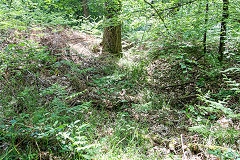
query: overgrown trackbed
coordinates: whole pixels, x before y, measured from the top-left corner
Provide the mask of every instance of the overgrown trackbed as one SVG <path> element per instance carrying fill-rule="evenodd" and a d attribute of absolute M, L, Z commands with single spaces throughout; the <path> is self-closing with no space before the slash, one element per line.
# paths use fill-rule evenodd
<path fill-rule="evenodd" d="M 79 31 L 68 29 L 63 29 L 58 31 L 49 30 L 45 30 L 44 36 L 40 38 L 40 42 L 43 46 L 47 46 L 49 51 L 58 56 L 61 63 L 58 74 L 50 77 L 45 77 L 49 83 L 53 84 L 57 82 L 68 87 L 69 92 L 83 92 L 85 93 L 73 100 L 72 104 L 76 104 L 82 101 L 92 101 L 97 110 L 99 106 L 111 111 L 109 112 L 112 120 L 114 119 L 118 109 L 128 112 L 133 121 L 146 125 L 148 129 L 148 135 L 141 135 L 150 142 L 149 154 L 159 154 L 159 153 L 168 155 L 171 151 L 175 154 L 182 154 L 182 143 L 189 144 L 199 141 L 199 137 L 194 135 L 189 137 L 184 121 L 186 120 L 185 114 L 169 108 L 158 110 L 153 109 L 145 111 L 141 111 L 144 106 L 140 105 L 141 101 L 142 95 L 136 92 L 141 92 L 145 84 L 139 84 L 133 88 L 131 84 L 125 84 L 130 82 L 132 77 L 120 76 L 116 79 L 112 80 L 114 73 L 117 68 L 121 70 L 121 66 L 116 65 L 119 60 L 107 53 L 103 53 L 100 45 L 101 39 L 97 38 L 93 36 Z M 159 76 L 158 74 L 154 76 L 159 78 L 156 86 L 168 85 L 175 82 L 169 82 L 169 69 L 165 69 L 169 67 L 168 61 L 158 60 L 149 65 L 148 71 L 157 73 L 157 67 L 166 75 Z M 205 152 L 205 149 L 197 149 L 189 147 L 185 154 L 193 154 L 189 152 L 194 152 L 198 153 Z M 171 91 L 168 96 L 178 94 L 182 95 L 182 94 L 178 87 L 175 91 Z M 198 156 L 192 155 L 192 159 L 203 159 Z M 190 89 L 195 87 L 190 85 L 189 92 L 195 92 Z M 203 154 L 209 158 L 212 157 L 206 153 Z M 135 63 L 139 63 L 137 59 Z M 68 77 L 65 75 L 71 75 Z"/>
<path fill-rule="evenodd" d="M 95 101 L 97 103 L 107 102 L 106 100 L 100 101 L 97 92 L 98 88 L 95 86 L 93 81 L 100 78 L 109 75 L 105 72 L 113 72 L 115 65 L 115 60 L 110 54 L 106 54 L 102 53 L 100 44 L 101 40 L 93 36 L 79 31 L 75 31 L 70 29 L 64 29 L 58 32 L 47 31 L 44 36 L 40 38 L 40 42 L 43 46 L 47 46 L 47 48 L 53 55 L 57 55 L 58 61 L 62 65 L 58 66 L 60 71 L 57 77 L 55 75 L 51 77 L 44 77 L 48 79 L 52 83 L 56 83 L 56 81 L 51 81 L 51 78 L 55 79 L 59 83 L 63 85 L 68 85 L 69 90 L 81 92 L 82 91 L 86 92 L 84 93 L 81 98 L 83 100 Z M 113 106 L 107 106 L 111 108 Z"/>
<path fill-rule="evenodd" d="M 39 28 L 35 28 L 24 33 L 20 33 L 20 37 L 15 39 L 16 32 L 12 32 L 9 36 L 9 43 L 18 43 L 25 34 L 27 40 L 35 42 L 41 47 L 45 47 L 56 60 L 54 66 L 46 67 L 40 66 L 40 72 L 37 78 L 29 72 L 25 73 L 33 77 L 33 85 L 36 78 L 44 88 L 57 84 L 64 86 L 68 93 L 79 93 L 77 96 L 66 102 L 73 106 L 86 102 L 91 102 L 94 106 L 96 110 L 105 110 L 113 121 L 116 117 L 117 112 L 127 112 L 131 120 L 147 128 L 147 133 L 142 133 L 141 138 L 149 141 L 148 154 L 163 154 L 167 155 L 171 153 L 182 155 L 182 143 L 188 144 L 197 142 L 200 138 L 196 136 L 189 136 L 186 129 L 185 122 L 186 118 L 185 114 L 167 107 L 162 109 L 147 108 L 148 102 L 144 99 L 144 95 L 152 101 L 161 101 L 149 95 L 151 88 L 159 94 L 165 90 L 159 90 L 156 86 L 169 86 L 171 78 L 168 77 L 170 68 L 168 62 L 160 59 L 149 64 L 147 70 L 149 76 L 154 79 L 152 85 L 145 84 L 146 81 L 138 83 L 138 79 L 132 80 L 133 76 L 144 73 L 145 71 L 140 73 L 133 70 L 134 74 L 125 72 L 124 67 L 119 65 L 119 58 L 114 57 L 107 53 L 103 53 L 100 45 L 101 39 L 95 37 L 91 35 L 75 30 L 59 27 L 61 28 L 49 28 L 43 29 Z M 171 94 L 181 94 L 181 89 L 174 86 L 167 88 L 166 92 L 170 92 L 164 95 L 175 97 Z M 140 62 L 135 54 L 130 54 L 125 56 L 123 61 L 127 61 L 127 57 L 133 56 L 136 65 Z M 196 150 L 188 146 L 189 151 L 201 153 L 200 149 Z M 98 131 L 100 135 L 105 134 L 99 126 Z M 177 91 L 171 89 L 171 93 L 169 89 L 175 87 Z M 189 92 L 195 87 L 190 86 Z M 198 157 L 191 156 L 197 159 Z M 141 65 L 136 67 L 141 67 Z M 157 88 L 152 88 L 153 86 Z"/>
<path fill-rule="evenodd" d="M 87 91 L 72 103 L 77 103 L 82 100 L 93 101 L 97 108 L 100 106 L 110 111 L 111 119 L 115 118 L 115 109 L 122 109 L 128 112 L 132 118 L 132 120 L 145 125 L 148 127 L 149 135 L 143 135 L 144 139 L 148 139 L 154 149 L 148 151 L 158 153 L 169 154 L 169 152 L 182 153 L 180 134 L 186 134 L 186 129 L 182 124 L 185 118 L 184 114 L 178 113 L 170 109 L 158 111 L 159 110 L 149 110 L 146 112 L 139 112 L 137 107 L 133 107 L 131 106 L 139 104 L 139 96 L 129 84 L 122 88 L 117 84 L 108 79 L 113 75 L 116 68 L 117 61 L 119 60 L 106 53 L 103 53 L 100 45 L 101 39 L 85 33 L 68 29 L 64 29 L 57 32 L 47 31 L 44 36 L 40 38 L 40 41 L 43 46 L 48 46 L 48 50 L 55 55 L 59 55 L 59 60 L 62 61 L 61 73 L 57 76 L 45 77 L 49 82 L 53 84 L 57 82 L 63 85 L 68 85 L 69 91 L 80 91 L 78 92 Z M 129 83 L 127 78 L 123 76 L 116 80 L 121 81 Z M 64 78 L 67 74 L 71 74 L 71 78 Z M 163 60 L 162 65 L 164 66 L 168 65 Z M 199 138 L 194 136 L 191 139 L 197 140 Z M 186 135 L 185 139 L 189 139 L 190 137 Z M 116 88 L 112 93 L 111 88 Z M 138 86 L 134 89 L 138 90 L 140 86 Z M 177 148 L 180 150 L 176 150 L 170 146 Z M 170 143 L 174 141 L 174 145 Z M 164 150 L 166 146 L 168 149 Z"/>

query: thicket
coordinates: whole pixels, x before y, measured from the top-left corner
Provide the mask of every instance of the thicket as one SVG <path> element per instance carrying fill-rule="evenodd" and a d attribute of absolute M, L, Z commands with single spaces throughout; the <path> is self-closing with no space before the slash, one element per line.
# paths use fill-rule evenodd
<path fill-rule="evenodd" d="M 223 19 L 223 1 L 218 0 L 190 1 L 169 0 L 149 1 L 145 0 L 131 1 L 122 1 L 122 11 L 118 18 L 122 23 L 123 54 L 121 58 L 106 54 L 95 57 L 77 54 L 77 50 L 71 49 L 70 41 L 91 43 L 95 39 L 84 34 L 86 33 L 101 37 L 103 33 L 104 23 L 104 1 L 98 0 L 88 0 L 87 5 L 90 17 L 85 17 L 83 9 L 83 2 L 74 0 L 26 0 L 22 1 L 14 0 L 1 0 L 0 5 L 0 123 L 0 159 L 128 159 L 165 159 L 169 157 L 173 159 L 183 158 L 188 159 L 198 158 L 207 159 L 218 157 L 222 159 L 239 159 L 239 95 L 240 91 L 239 78 L 240 42 L 239 35 L 240 5 L 239 0 L 229 1 L 228 10 L 229 17 L 225 19 L 227 26 L 224 49 L 223 60 L 219 59 L 219 47 L 221 31 L 221 23 Z M 100 54 L 101 46 L 97 43 L 93 43 L 88 49 L 84 48 L 85 52 Z M 77 36 L 80 31 L 87 37 Z"/>

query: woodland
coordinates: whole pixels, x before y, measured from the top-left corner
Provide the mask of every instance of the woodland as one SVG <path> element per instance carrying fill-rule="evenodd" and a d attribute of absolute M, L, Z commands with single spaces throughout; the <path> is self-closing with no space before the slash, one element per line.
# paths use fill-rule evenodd
<path fill-rule="evenodd" d="M 77 159 L 104 160 L 178 160 L 240 160 L 240 30 L 240 0 L 80 0 L 0 0 L 0 160 L 73 160 Z"/>

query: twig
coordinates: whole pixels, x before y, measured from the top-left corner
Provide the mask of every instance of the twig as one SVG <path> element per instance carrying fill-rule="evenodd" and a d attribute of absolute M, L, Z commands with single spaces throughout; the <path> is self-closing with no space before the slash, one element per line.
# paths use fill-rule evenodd
<path fill-rule="evenodd" d="M 143 1 L 148 4 L 149 6 L 150 4 L 150 7 L 154 10 L 157 15 L 161 20 L 163 22 L 164 26 L 167 30 L 169 34 L 173 37 L 173 35 L 171 35 L 167 26 L 165 23 L 165 22 L 162 16 L 161 15 L 164 11 L 168 10 L 172 10 L 183 6 L 189 4 L 193 3 L 194 2 L 198 1 L 199 0 L 195 0 L 187 2 L 183 4 L 177 3 L 179 4 L 173 7 L 168 8 L 161 10 L 161 14 L 159 11 L 159 10 L 156 9 L 153 5 L 154 4 L 152 4 L 146 0 Z"/>
<path fill-rule="evenodd" d="M 183 97 L 176 98 L 179 99 L 188 99 L 197 98 L 199 96 L 196 94 L 192 94 L 194 95 L 181 96 Z"/>
<path fill-rule="evenodd" d="M 166 25 L 164 20 L 159 12 L 151 3 L 146 0 L 143 1 L 148 4 L 148 6 L 149 4 L 151 8 L 156 12 L 158 16 L 161 20 L 162 21 L 164 26 L 167 30 L 169 34 L 173 37 L 170 33 L 168 27 Z"/>
<path fill-rule="evenodd" d="M 45 83 L 44 80 L 43 80 L 32 73 L 30 71 L 26 70 L 29 74 L 30 75 L 34 78 L 35 78 L 36 81 L 41 83 L 41 84 L 46 87 L 50 84 Z M 37 87 L 38 87 L 38 86 L 37 85 Z"/>
<path fill-rule="evenodd" d="M 190 1 L 182 4 L 178 3 L 176 6 L 168 8 L 161 10 L 163 12 L 168 10 L 172 10 L 186 5 L 189 4 L 190 4 L 199 0 L 193 0 L 195 1 Z"/>
<path fill-rule="evenodd" d="M 15 149 L 17 152 L 19 151 L 16 150 L 16 146 L 17 147 L 27 138 L 25 137 L 26 138 L 22 139 L 23 140 L 16 145 L 14 145 L 14 148 L 13 147 L 5 156 L 1 157 L 0 156 L 1 160 L 5 158 L 8 154 L 12 152 L 13 149 Z"/>
<path fill-rule="evenodd" d="M 228 148 L 219 146 L 211 145 L 206 145 L 194 143 L 192 144 L 191 142 L 189 145 L 188 143 L 188 147 L 191 148 L 189 149 L 198 147 L 201 148 L 205 148 L 209 150 L 215 150 L 219 149 L 223 151 L 227 151 L 230 149 Z"/>
<path fill-rule="evenodd" d="M 166 89 L 176 87 L 180 87 L 196 82 L 194 81 L 189 81 L 191 82 L 187 82 L 180 84 L 175 84 L 167 86 L 159 87 L 157 87 L 161 90 L 162 89 Z"/>
<path fill-rule="evenodd" d="M 158 9 L 161 11 L 159 12 L 158 10 L 159 14 L 163 14 L 165 12 L 163 11 L 171 10 L 181 7 L 186 6 L 184 5 L 190 4 L 199 0 L 193 0 L 195 1 L 190 1 L 182 4 L 178 3 L 176 6 L 163 9 Z M 133 13 L 146 11 L 144 10 L 136 10 L 138 11 L 134 11 Z M 237 20 L 235 21 L 238 21 L 240 24 L 240 20 L 235 19 Z"/>
<path fill-rule="evenodd" d="M 41 160 L 41 152 L 39 147 L 37 141 L 35 141 L 38 151 L 39 151 L 40 159 Z"/>
<path fill-rule="evenodd" d="M 181 133 L 181 141 L 183 154 L 183 158 L 185 159 L 185 151 L 184 150 L 183 137 Z"/>
<path fill-rule="evenodd" d="M 127 138 L 125 137 L 117 143 L 116 146 L 117 148 L 118 144 L 119 144 L 125 139 Z"/>

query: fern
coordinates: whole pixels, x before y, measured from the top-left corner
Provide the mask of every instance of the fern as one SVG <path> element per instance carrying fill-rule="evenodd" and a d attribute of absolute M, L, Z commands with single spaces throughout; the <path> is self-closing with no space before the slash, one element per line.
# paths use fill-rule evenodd
<path fill-rule="evenodd" d="M 210 98 L 208 94 L 204 95 L 200 96 L 199 94 L 199 99 L 203 102 L 207 104 L 207 106 L 202 106 L 201 108 L 205 109 L 206 110 L 214 112 L 221 113 L 221 112 L 225 114 L 225 115 L 229 115 L 230 116 L 234 115 L 233 111 L 231 109 L 224 106 L 224 105 L 228 104 L 224 101 L 220 101 L 216 102 L 217 101 L 210 100 Z"/>

